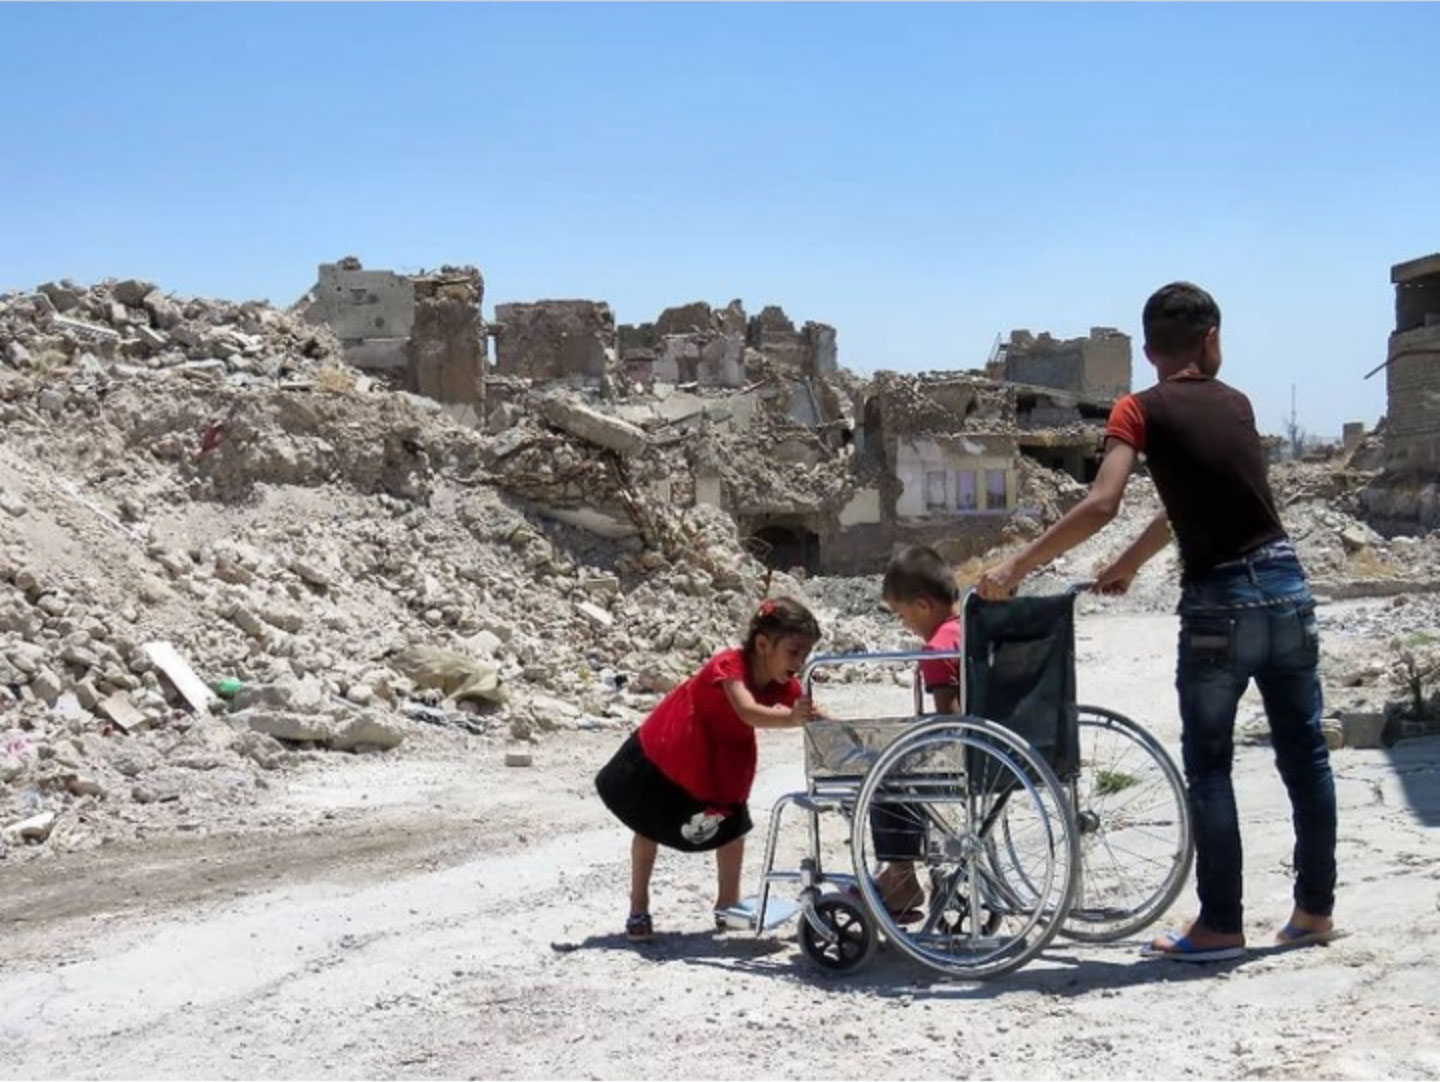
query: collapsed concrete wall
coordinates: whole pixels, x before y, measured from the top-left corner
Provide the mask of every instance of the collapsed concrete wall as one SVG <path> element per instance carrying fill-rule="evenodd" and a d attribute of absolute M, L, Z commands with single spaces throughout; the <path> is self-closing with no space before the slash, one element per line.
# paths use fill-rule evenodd
<path fill-rule="evenodd" d="M 414 286 L 410 279 L 386 270 L 365 270 L 358 259 L 347 257 L 336 263 L 320 265 L 316 285 L 295 309 L 308 322 L 326 324 L 340 338 L 347 362 L 357 367 L 375 370 L 404 369 L 408 362 L 408 342 L 413 327 L 415 305 Z"/>
<path fill-rule="evenodd" d="M 1111 400 L 1093 398 L 1052 389 L 1015 385 L 1015 394 L 1018 447 L 1021 453 L 1047 468 L 1062 471 L 1078 481 L 1088 483 L 1096 476 L 1103 454 L 1105 425 L 1112 407 Z"/>
<path fill-rule="evenodd" d="M 660 384 L 694 385 L 706 388 L 738 388 L 765 376 L 764 365 L 815 380 L 837 372 L 836 330 L 826 324 L 807 322 L 799 330 L 779 306 L 766 306 L 757 317 L 748 317 L 738 298 L 722 308 L 713 308 L 706 302 L 698 301 L 666 309 L 655 322 L 621 326 L 619 336 L 621 361 L 629 378 L 645 387 Z"/>
<path fill-rule="evenodd" d="M 475 426 L 483 415 L 486 329 L 479 308 L 483 290 L 478 273 L 468 268 L 460 272 L 415 278 L 413 282 L 415 303 L 412 331 L 407 350 L 409 390 L 444 403 L 461 405 L 474 411 L 463 420 Z"/>
<path fill-rule="evenodd" d="M 872 573 L 881 569 L 897 546 L 914 543 L 934 544 L 957 562 L 993 547 L 1003 535 L 1015 512 L 1020 494 L 1013 393 L 986 380 L 950 373 L 915 375 L 881 372 L 870 381 L 856 381 L 843 388 L 851 400 L 851 415 L 857 419 L 851 438 L 835 457 L 840 473 L 823 500 L 809 508 L 794 506 L 763 515 L 743 510 L 736 516 L 743 534 L 760 543 L 754 553 L 765 562 L 797 554 L 807 561 L 797 566 L 835 574 Z M 834 391 L 838 379 L 816 382 Z"/>
<path fill-rule="evenodd" d="M 501 375 L 540 381 L 568 381 L 578 383 L 597 383 L 605 378 L 615 363 L 617 355 L 617 336 L 613 315 L 608 304 L 586 300 L 543 300 L 534 302 L 500 304 L 496 306 L 496 371 Z"/>
<path fill-rule="evenodd" d="M 1114 400 L 1129 392 L 1132 378 L 1131 340 L 1128 335 L 1110 327 L 1093 327 L 1087 337 L 1064 340 L 1055 339 L 1047 332 L 1035 336 L 1025 329 L 1013 330 L 1004 352 L 1003 369 L 1005 381 L 1053 388 L 1089 397 Z"/>
<path fill-rule="evenodd" d="M 836 373 L 838 358 L 835 329 L 827 324 L 806 322 L 799 330 L 779 306 L 766 306 L 749 324 L 748 340 L 752 348 L 767 355 L 779 363 L 811 376 L 822 378 Z"/>
<path fill-rule="evenodd" d="M 306 322 L 328 326 L 340 340 L 345 361 L 353 367 L 390 376 L 403 389 L 478 412 L 483 400 L 483 373 L 486 356 L 486 331 L 480 312 L 484 289 L 483 280 L 477 268 L 445 266 L 438 273 L 407 276 L 384 270 L 366 270 L 354 256 L 320 266 L 316 286 L 291 309 Z"/>

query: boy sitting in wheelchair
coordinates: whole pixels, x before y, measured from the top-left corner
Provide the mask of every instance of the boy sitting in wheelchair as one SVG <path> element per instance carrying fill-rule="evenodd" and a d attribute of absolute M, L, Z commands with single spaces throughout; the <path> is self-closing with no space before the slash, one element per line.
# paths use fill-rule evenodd
<path fill-rule="evenodd" d="M 926 650 L 948 655 L 919 663 L 925 692 L 933 697 L 935 714 L 957 714 L 960 709 L 960 671 L 957 657 L 962 642 L 962 624 L 955 610 L 959 594 L 951 567 L 929 546 L 911 546 L 893 556 L 882 582 L 882 598 L 906 629 L 923 639 Z M 873 807 L 870 819 L 876 858 L 886 862 L 876 881 L 887 908 L 899 923 L 908 924 L 922 919 L 925 894 L 914 868 L 914 861 L 923 858 L 924 833 L 921 819 L 915 811 L 904 805 Z"/>

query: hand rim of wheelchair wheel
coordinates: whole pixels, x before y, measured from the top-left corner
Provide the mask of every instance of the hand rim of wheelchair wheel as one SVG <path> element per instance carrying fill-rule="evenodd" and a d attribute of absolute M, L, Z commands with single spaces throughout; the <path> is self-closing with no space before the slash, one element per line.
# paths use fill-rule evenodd
<path fill-rule="evenodd" d="M 889 745 L 869 769 L 856 800 L 851 840 L 860 890 L 885 938 L 916 961 L 952 976 L 983 980 L 1015 970 L 1044 948 L 1055 935 L 1069 905 L 1079 853 L 1072 811 L 1052 768 L 1019 735 L 991 721 L 963 714 L 922 722 Z M 1004 776 L 1037 807 L 1048 809 L 1047 830 L 1050 852 L 1042 903 L 1028 906 L 1002 889 L 1005 881 L 986 867 L 978 847 L 971 875 L 971 893 L 979 899 L 986 927 L 991 926 L 997 913 L 1003 925 L 1007 913 L 1021 923 L 988 943 L 977 942 L 970 957 L 956 952 L 956 939 L 988 939 L 983 930 L 973 929 L 938 933 L 934 911 L 925 929 L 911 930 L 880 909 L 884 902 L 867 874 L 869 845 L 868 811 L 883 789 L 886 775 L 907 756 L 951 744 L 968 756 L 978 756 L 985 765 L 962 767 L 962 774 L 983 779 L 975 795 L 987 809 L 982 826 L 987 831 L 994 822 L 994 777 Z M 906 800 L 923 803 L 926 798 L 917 795 Z"/>

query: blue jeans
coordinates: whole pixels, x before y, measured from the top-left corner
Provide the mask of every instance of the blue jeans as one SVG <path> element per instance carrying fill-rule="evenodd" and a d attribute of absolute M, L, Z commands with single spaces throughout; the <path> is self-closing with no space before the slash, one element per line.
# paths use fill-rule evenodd
<path fill-rule="evenodd" d="M 1328 916 L 1333 909 L 1336 874 L 1336 798 L 1328 751 L 1321 729 L 1322 695 L 1318 672 L 1318 637 L 1313 600 L 1302 568 L 1289 544 L 1281 541 L 1184 583 L 1179 610 L 1181 621 L 1176 682 L 1182 722 L 1182 754 L 1194 829 L 1200 924 L 1219 933 L 1243 932 L 1241 837 L 1231 776 L 1237 703 L 1253 677 L 1261 693 L 1270 729 L 1277 767 L 1289 793 L 1294 833 L 1295 904 L 1309 913 Z"/>

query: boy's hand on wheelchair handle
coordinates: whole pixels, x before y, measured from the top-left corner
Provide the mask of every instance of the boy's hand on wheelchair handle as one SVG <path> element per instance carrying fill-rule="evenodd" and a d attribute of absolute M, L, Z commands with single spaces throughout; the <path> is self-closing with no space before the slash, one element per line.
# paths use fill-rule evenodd
<path fill-rule="evenodd" d="M 1107 595 L 1122 595 L 1127 593 L 1139 569 L 1126 566 L 1117 561 L 1099 571 L 1092 589 L 1095 593 Z"/>
<path fill-rule="evenodd" d="M 1024 576 L 1013 559 L 1004 562 L 986 572 L 980 579 L 975 589 L 983 599 L 993 601 L 1004 600 L 1013 596 Z"/>

